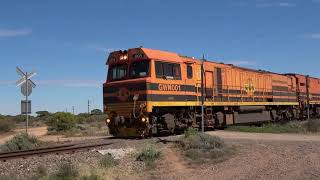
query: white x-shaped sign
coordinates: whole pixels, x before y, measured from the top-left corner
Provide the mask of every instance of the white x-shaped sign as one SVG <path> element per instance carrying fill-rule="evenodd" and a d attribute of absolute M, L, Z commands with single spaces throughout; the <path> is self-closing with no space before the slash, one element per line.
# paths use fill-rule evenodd
<path fill-rule="evenodd" d="M 15 83 L 17 84 L 15 85 L 19 86 L 26 82 L 28 79 L 28 83 L 30 83 L 34 89 L 36 87 L 35 83 L 31 80 L 29 79 L 32 77 L 37 74 L 36 73 L 35 71 L 34 71 L 26 75 L 19 67 L 16 67 L 16 72 L 21 76 L 23 77 Z"/>

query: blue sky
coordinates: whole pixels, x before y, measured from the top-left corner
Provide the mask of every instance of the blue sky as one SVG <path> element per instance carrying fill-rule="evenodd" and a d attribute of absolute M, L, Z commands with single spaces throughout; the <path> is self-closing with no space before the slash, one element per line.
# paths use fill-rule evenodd
<path fill-rule="evenodd" d="M 14 83 L 19 77 L 14 70 L 17 65 L 27 71 L 37 70 L 38 75 L 33 78 L 37 85 L 31 96 L 33 103 L 33 111 L 43 110 L 56 111 L 70 111 L 74 105 L 76 113 L 85 112 L 87 100 L 90 99 L 93 108 L 102 108 L 102 84 L 106 77 L 106 70 L 105 61 L 108 53 L 113 50 L 124 49 L 140 46 L 171 51 L 190 56 L 199 57 L 203 54 L 209 59 L 260 69 L 264 69 L 281 73 L 292 72 L 307 74 L 320 77 L 320 20 L 320 0 L 214 0 L 200 1 L 158 0 L 114 1 L 100 0 L 88 1 L 84 0 L 30 1 L 5 0 L 0 2 L 0 114 L 18 114 L 20 110 L 20 101 L 22 97 L 19 89 Z"/>

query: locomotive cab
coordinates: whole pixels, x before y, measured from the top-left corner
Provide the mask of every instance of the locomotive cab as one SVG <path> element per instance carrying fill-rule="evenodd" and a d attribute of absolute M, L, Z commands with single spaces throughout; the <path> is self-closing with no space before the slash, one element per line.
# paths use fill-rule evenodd
<path fill-rule="evenodd" d="M 106 122 L 112 135 L 119 136 L 144 136 L 157 133 L 156 121 L 162 121 L 163 119 L 155 117 L 155 114 L 163 114 L 166 110 L 165 106 L 169 103 L 179 106 L 184 105 L 186 101 L 197 101 L 196 91 L 195 93 L 196 77 L 194 70 L 196 66 L 201 67 L 195 63 L 198 61 L 187 58 L 182 57 L 175 54 L 142 48 L 138 48 L 125 51 L 115 51 L 110 54 L 107 61 L 108 69 L 107 81 L 103 84 L 104 104 L 104 110 L 108 115 Z M 174 129 L 173 117 L 169 122 L 162 123 L 163 129 Z M 200 78 L 198 78 L 198 85 L 200 85 Z"/>

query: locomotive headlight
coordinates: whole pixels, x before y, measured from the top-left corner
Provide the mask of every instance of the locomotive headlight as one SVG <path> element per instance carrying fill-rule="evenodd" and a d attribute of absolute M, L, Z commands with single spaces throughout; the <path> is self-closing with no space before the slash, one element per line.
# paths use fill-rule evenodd
<path fill-rule="evenodd" d="M 120 55 L 120 60 L 127 60 L 128 58 L 128 56 L 126 55 L 122 55 L 121 57 Z"/>
<path fill-rule="evenodd" d="M 148 117 L 145 117 L 141 118 L 141 121 L 145 123 L 148 123 L 149 122 L 149 118 Z"/>
<path fill-rule="evenodd" d="M 111 120 L 109 118 L 105 121 L 108 123 L 110 123 Z"/>

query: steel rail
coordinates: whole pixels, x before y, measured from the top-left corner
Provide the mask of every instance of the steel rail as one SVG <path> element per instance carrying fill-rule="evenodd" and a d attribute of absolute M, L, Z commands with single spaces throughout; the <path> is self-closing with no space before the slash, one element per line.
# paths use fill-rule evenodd
<path fill-rule="evenodd" d="M 92 144 L 88 145 L 74 144 L 65 145 L 42 148 L 39 148 L 30 150 L 18 151 L 2 153 L 0 153 L 0 159 L 1 161 L 5 161 L 9 159 L 22 158 L 30 156 L 40 155 L 47 154 L 57 153 L 62 152 L 66 152 L 70 151 L 74 152 L 77 150 L 94 148 L 95 147 L 105 146 L 107 145 L 114 144 L 109 142 L 103 142 L 105 143 Z"/>

